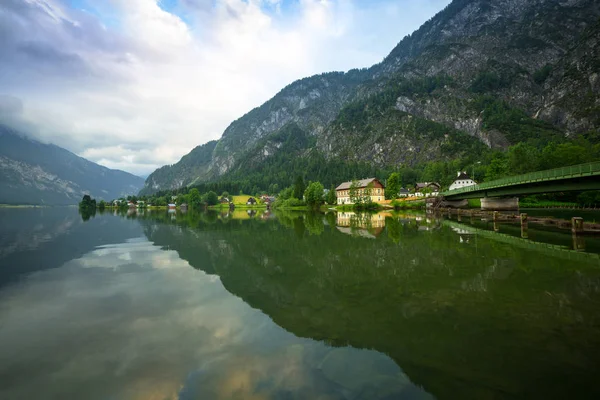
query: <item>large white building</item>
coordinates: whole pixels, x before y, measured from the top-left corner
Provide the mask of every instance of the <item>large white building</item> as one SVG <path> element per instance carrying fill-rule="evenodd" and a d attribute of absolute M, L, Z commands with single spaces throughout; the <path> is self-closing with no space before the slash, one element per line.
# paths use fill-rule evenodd
<path fill-rule="evenodd" d="M 465 187 L 470 186 L 476 185 L 477 183 L 469 177 L 467 173 L 463 171 L 459 171 L 458 173 L 457 171 L 457 177 L 455 181 L 450 185 L 449 190 L 453 190 Z"/>

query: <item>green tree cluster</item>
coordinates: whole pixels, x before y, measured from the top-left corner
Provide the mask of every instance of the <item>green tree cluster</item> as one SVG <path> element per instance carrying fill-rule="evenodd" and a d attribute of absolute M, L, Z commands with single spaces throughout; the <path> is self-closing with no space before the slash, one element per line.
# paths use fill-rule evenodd
<path fill-rule="evenodd" d="M 319 182 L 310 182 L 307 187 L 304 193 L 304 198 L 308 206 L 313 207 L 311 208 L 316 208 L 320 207 L 323 203 L 324 189 L 323 185 Z"/>

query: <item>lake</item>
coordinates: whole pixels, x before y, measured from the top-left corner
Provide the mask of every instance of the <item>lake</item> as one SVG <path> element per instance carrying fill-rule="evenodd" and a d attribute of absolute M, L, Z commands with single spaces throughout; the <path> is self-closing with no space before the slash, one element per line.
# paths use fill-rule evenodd
<path fill-rule="evenodd" d="M 598 398 L 600 394 L 600 243 L 596 237 L 573 238 L 570 232 L 540 229 L 531 224 L 526 239 L 516 224 L 503 224 L 495 229 L 492 222 L 428 216 L 424 214 L 278 213 L 248 211 L 196 213 L 147 212 L 120 214 L 108 212 L 82 218 L 74 208 L 46 208 L 38 209 L 0 209 L 0 399 L 407 399 Z"/>

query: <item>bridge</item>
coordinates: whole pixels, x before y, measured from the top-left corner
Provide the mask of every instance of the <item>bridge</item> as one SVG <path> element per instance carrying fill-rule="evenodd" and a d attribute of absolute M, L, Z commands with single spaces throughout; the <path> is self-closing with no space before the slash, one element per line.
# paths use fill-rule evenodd
<path fill-rule="evenodd" d="M 558 192 L 600 190 L 600 161 L 529 173 L 505 178 L 440 193 L 443 198 L 451 201 L 469 199 L 495 197 L 513 197 L 524 195 Z"/>
<path fill-rule="evenodd" d="M 477 235 L 496 241 L 502 242 L 514 246 L 546 254 L 547 255 L 564 259 L 569 261 L 590 262 L 600 267 L 600 254 L 577 251 L 565 246 L 532 241 L 532 240 L 522 238 L 511 235 L 478 228 L 462 223 L 452 221 L 444 220 L 444 224 L 453 228 L 461 229 L 470 234 Z"/>

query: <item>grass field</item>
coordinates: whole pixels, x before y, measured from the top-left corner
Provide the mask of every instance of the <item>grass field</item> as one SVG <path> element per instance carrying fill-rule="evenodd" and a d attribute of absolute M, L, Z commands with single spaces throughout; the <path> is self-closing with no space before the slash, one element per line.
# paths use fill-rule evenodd
<path fill-rule="evenodd" d="M 250 197 L 252 197 L 253 196 L 245 195 L 235 195 L 230 197 L 232 197 L 232 200 L 235 205 L 246 205 L 247 202 Z M 259 200 L 255 198 L 257 201 Z"/>

